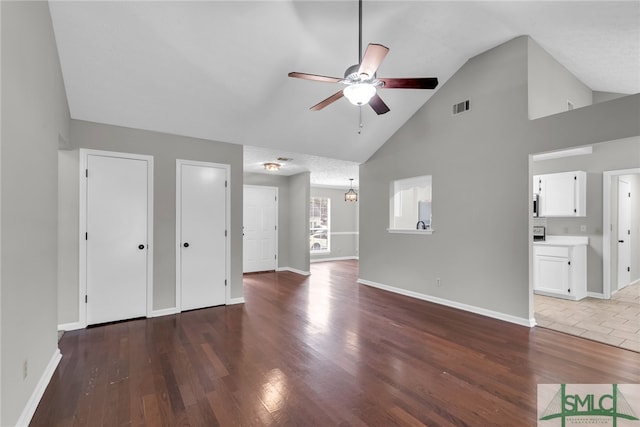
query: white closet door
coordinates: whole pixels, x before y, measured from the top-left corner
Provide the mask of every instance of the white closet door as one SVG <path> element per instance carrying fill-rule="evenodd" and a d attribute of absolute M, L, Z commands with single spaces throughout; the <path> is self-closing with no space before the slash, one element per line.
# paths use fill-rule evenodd
<path fill-rule="evenodd" d="M 219 167 L 178 162 L 178 168 L 180 187 L 180 197 L 178 201 L 180 213 L 179 248 L 179 277 L 181 293 L 181 310 L 186 310 L 225 304 L 226 286 L 226 203 L 226 189 L 227 169 Z"/>
<path fill-rule="evenodd" d="M 94 324 L 145 316 L 147 312 L 147 285 L 148 275 L 147 268 L 148 246 L 147 230 L 148 218 L 148 162 L 144 160 L 89 154 L 87 158 L 86 237 L 87 324 Z"/>
<path fill-rule="evenodd" d="M 622 289 L 631 283 L 631 279 L 630 267 L 631 263 L 631 237 L 630 233 L 631 225 L 631 210 L 630 187 L 630 183 L 619 179 L 618 186 L 618 276 L 618 289 Z"/>
<path fill-rule="evenodd" d="M 243 272 L 268 271 L 276 269 L 277 233 L 277 187 L 244 186 L 243 228 L 244 237 L 243 254 Z"/>

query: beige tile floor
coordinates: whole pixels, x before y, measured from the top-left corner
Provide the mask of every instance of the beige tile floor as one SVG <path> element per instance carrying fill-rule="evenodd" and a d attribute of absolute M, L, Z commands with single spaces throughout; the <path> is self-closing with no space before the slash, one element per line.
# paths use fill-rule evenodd
<path fill-rule="evenodd" d="M 610 300 L 605 300 L 588 297 L 578 301 L 573 301 L 538 295 L 534 295 L 534 308 L 536 321 L 539 326 L 548 328 L 640 352 L 640 282 L 618 291 Z"/>

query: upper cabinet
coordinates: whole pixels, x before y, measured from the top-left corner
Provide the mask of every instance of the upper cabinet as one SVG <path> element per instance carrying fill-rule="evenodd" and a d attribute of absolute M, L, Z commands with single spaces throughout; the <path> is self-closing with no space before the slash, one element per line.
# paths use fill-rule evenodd
<path fill-rule="evenodd" d="M 586 216 L 586 177 L 587 175 L 585 171 L 574 171 L 567 172 L 539 175 L 533 177 L 533 190 L 534 194 L 538 194 L 539 206 L 539 216 L 544 217 L 581 217 Z"/>

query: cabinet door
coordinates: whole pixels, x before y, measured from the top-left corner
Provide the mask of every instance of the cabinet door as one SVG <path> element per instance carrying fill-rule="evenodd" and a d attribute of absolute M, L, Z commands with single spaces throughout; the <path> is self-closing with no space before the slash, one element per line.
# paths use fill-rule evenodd
<path fill-rule="evenodd" d="M 562 294 L 570 294 L 569 275 L 569 258 L 539 255 L 535 257 L 534 286 L 535 290 L 540 290 Z"/>
<path fill-rule="evenodd" d="M 560 173 L 556 174 L 542 175 L 541 208 L 541 212 L 542 216 L 574 216 L 577 214 L 576 205 L 576 179 L 574 173 Z"/>

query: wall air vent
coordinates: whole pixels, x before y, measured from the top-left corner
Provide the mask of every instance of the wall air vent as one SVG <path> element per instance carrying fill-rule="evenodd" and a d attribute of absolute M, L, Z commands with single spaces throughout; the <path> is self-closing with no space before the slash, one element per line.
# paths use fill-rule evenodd
<path fill-rule="evenodd" d="M 468 111 L 470 108 L 470 104 L 469 100 L 467 100 L 453 105 L 453 115 L 455 115 Z"/>

